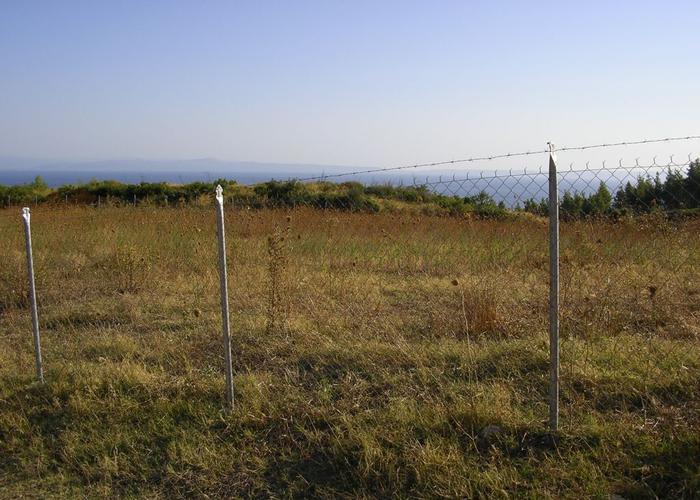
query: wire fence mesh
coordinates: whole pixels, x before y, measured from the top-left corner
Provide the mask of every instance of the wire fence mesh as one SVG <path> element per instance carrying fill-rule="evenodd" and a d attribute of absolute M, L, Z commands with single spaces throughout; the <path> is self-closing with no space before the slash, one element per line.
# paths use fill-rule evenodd
<path fill-rule="evenodd" d="M 698 402 L 692 391 L 680 389 L 692 387 L 698 375 L 699 358 L 700 310 L 698 299 L 700 291 L 700 245 L 698 217 L 700 205 L 700 163 L 693 161 L 678 164 L 672 160 L 664 164 L 634 165 L 629 167 L 568 169 L 559 174 L 563 185 L 583 187 L 565 190 L 561 199 L 562 235 L 562 368 L 563 384 L 562 399 L 570 426 L 588 419 L 579 409 L 593 407 L 627 420 L 635 428 L 652 431 L 658 426 L 691 426 L 696 424 Z"/>

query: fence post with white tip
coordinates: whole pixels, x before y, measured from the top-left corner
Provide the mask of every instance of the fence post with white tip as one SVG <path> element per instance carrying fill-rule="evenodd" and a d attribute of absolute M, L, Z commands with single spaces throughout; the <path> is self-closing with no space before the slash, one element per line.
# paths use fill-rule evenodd
<path fill-rule="evenodd" d="M 234 404 L 233 381 L 230 336 L 229 311 L 227 272 L 226 254 L 223 201 L 223 189 L 219 184 L 216 189 L 217 222 L 219 251 L 219 266 L 221 305 L 222 319 L 226 382 L 226 401 L 228 409 L 232 409 Z"/>
<path fill-rule="evenodd" d="M 550 382 L 549 387 L 549 426 L 551 431 L 557 431 L 559 424 L 559 358 L 560 354 L 559 337 L 559 207 L 557 169 L 553 143 L 549 143 L 549 241 L 550 275 L 549 311 Z"/>
<path fill-rule="evenodd" d="M 35 360 L 37 376 L 40 383 L 44 383 L 44 379 L 42 359 L 39 327 L 35 285 L 30 221 L 30 209 L 26 206 L 22 211 L 22 216 L 24 221 L 26 253 L 30 301 L 35 355 Z"/>

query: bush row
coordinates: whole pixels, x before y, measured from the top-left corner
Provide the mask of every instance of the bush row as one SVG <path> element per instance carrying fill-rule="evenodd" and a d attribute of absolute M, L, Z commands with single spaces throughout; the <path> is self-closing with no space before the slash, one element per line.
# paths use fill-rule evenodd
<path fill-rule="evenodd" d="M 248 186 L 224 179 L 219 179 L 213 182 L 195 182 L 187 184 L 152 183 L 128 184 L 112 181 L 94 181 L 79 185 L 65 185 L 55 189 L 49 187 L 38 177 L 31 183 L 15 186 L 0 186 L 0 200 L 7 205 L 38 203 L 80 203 L 143 204 L 169 205 L 210 203 L 216 184 L 224 186 L 227 202 L 251 208 L 309 206 L 342 210 L 376 212 L 386 209 L 397 210 L 418 208 L 424 212 L 442 214 L 473 214 L 486 217 L 499 217 L 515 212 L 526 212 L 543 216 L 547 214 L 547 200 L 528 199 L 523 205 L 510 209 L 484 192 L 468 196 L 438 194 L 423 186 L 364 185 L 357 182 L 332 183 L 328 182 L 270 181 Z M 700 160 L 695 160 L 686 171 L 669 170 L 663 181 L 658 174 L 655 178 L 641 177 L 618 188 L 614 195 L 605 183 L 601 182 L 596 192 L 590 194 L 565 192 L 562 197 L 560 211 L 562 218 L 571 218 L 648 213 L 655 211 L 684 212 L 700 211 Z"/>

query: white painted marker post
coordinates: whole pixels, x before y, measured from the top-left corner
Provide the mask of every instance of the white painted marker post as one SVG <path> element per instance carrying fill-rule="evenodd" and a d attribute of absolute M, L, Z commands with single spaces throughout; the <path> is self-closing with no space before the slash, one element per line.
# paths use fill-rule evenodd
<path fill-rule="evenodd" d="M 39 327 L 36 297 L 34 271 L 31 236 L 30 217 L 30 209 L 26 206 L 22 211 L 22 216 L 24 220 L 27 266 L 29 287 L 29 295 L 31 307 L 31 316 L 32 320 L 35 355 L 35 361 L 38 381 L 43 384 L 44 380 Z"/>
<path fill-rule="evenodd" d="M 216 189 L 217 220 L 219 251 L 219 264 L 221 307 L 222 316 L 226 382 L 226 397 L 227 409 L 232 409 L 234 404 L 233 381 L 230 336 L 229 310 L 227 274 L 226 252 L 224 222 L 223 197 L 223 189 L 219 184 Z"/>

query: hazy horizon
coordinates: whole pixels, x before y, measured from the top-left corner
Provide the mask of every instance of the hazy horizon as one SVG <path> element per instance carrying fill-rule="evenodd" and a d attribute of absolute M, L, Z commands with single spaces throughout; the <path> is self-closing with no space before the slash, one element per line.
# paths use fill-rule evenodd
<path fill-rule="evenodd" d="M 0 84 L 0 156 L 99 161 L 114 159 L 205 159 L 307 165 L 392 166 L 545 147 L 545 141 L 571 145 L 697 133 L 699 66 L 690 64 L 700 50 L 696 24 L 700 11 L 698 2 L 555 3 L 389 2 L 335 2 L 259 3 L 215 1 L 200 5 L 182 1 L 108 4 L 72 0 L 5 4 L 0 19 L 0 59 L 4 64 Z M 680 151 L 660 148 L 652 152 L 665 154 Z"/>

